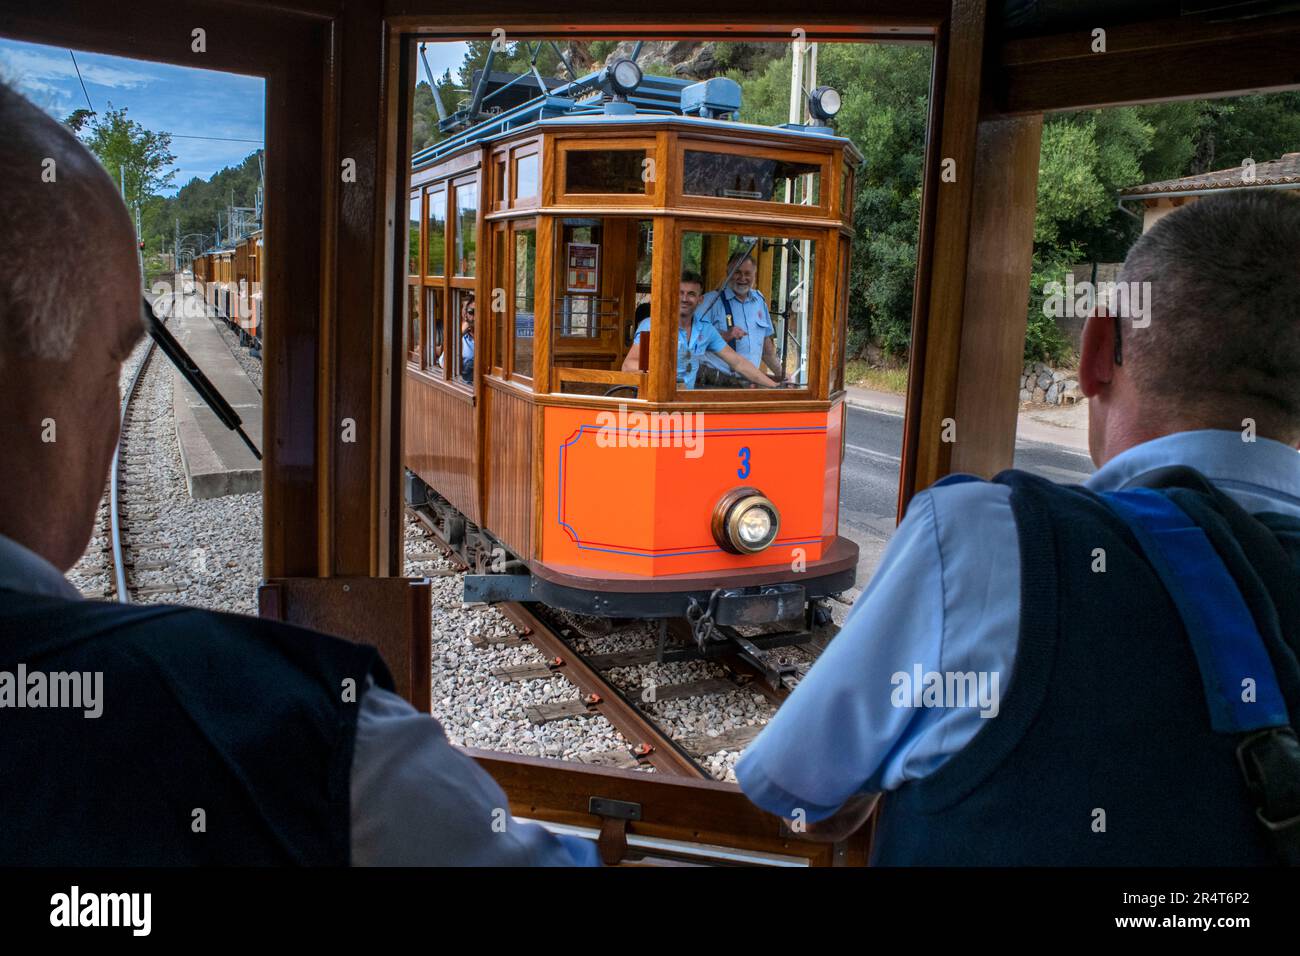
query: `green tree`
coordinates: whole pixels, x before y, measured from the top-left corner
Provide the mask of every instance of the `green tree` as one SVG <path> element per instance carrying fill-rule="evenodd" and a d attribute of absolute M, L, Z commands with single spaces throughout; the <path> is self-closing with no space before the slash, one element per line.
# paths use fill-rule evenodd
<path fill-rule="evenodd" d="M 83 139 L 116 183 L 130 209 L 141 210 L 147 201 L 172 184 L 176 173 L 168 168 L 176 161 L 170 150 L 171 135 L 167 133 L 151 131 L 127 117 L 127 108 L 112 110 L 111 105 L 105 113 L 97 116 L 82 129 Z"/>

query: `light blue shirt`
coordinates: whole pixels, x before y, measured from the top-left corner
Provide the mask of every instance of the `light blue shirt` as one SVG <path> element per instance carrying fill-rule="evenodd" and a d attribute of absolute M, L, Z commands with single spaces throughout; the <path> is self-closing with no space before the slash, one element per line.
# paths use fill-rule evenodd
<path fill-rule="evenodd" d="M 829 817 L 879 771 L 886 791 L 931 774 L 972 740 L 985 723 L 978 707 L 895 707 L 896 674 L 967 672 L 998 674 L 1003 697 L 1013 677 L 1020 630 L 1020 554 L 1008 487 L 986 482 L 966 482 L 930 489 L 914 497 L 868 587 L 860 595 L 842 630 L 736 765 L 740 787 L 754 803 L 776 815 L 791 817 L 801 808 L 810 822 Z M 1236 431 L 1201 430 L 1168 435 L 1126 450 L 1092 475 L 1084 486 L 1096 492 L 1119 490 L 1152 470 L 1179 463 L 1195 468 L 1249 512 L 1270 511 L 1300 517 L 1300 457 L 1294 448 L 1264 438 L 1248 444 Z"/>
<path fill-rule="evenodd" d="M 403 699 L 368 682 L 358 712 L 351 776 L 351 846 L 354 865 L 436 865 L 551 866 L 599 865 L 594 842 L 573 837 L 557 837 L 539 825 L 513 821 L 505 794 L 485 771 L 449 743 L 438 721 L 417 711 Z M 82 596 L 49 561 L 0 534 L 0 615 L 6 590 L 79 601 Z M 292 746 L 292 741 L 276 740 L 269 731 L 267 746 Z"/>
<path fill-rule="evenodd" d="M 696 318 L 708 320 L 721 334 L 727 330 L 726 315 L 730 310 L 734 325 L 745 330 L 747 335 L 729 344 L 741 355 L 761 370 L 764 345 L 767 338 L 774 335 L 774 326 L 764 298 L 757 289 L 752 289 L 743 301 L 737 297 L 734 291 L 727 287 L 720 293 L 712 292 L 706 294 L 705 301 L 696 311 Z M 716 356 L 706 355 L 704 361 L 721 371 L 730 371 L 729 367 Z"/>
<path fill-rule="evenodd" d="M 678 384 L 687 389 L 694 389 L 701 362 L 711 352 L 718 352 L 728 346 L 712 324 L 693 317 L 689 335 L 682 330 L 679 323 L 677 329 L 678 340 L 676 377 Z M 634 340 L 643 332 L 648 334 L 650 327 L 650 318 L 645 318 L 639 323 L 635 331 Z M 725 363 L 721 363 L 723 368 L 730 369 Z"/>

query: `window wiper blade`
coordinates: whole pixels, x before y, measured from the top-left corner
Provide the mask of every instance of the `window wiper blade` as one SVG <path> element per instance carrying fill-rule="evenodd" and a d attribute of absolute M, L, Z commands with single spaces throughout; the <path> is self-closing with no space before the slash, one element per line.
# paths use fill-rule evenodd
<path fill-rule="evenodd" d="M 147 298 L 142 298 L 143 316 L 147 331 L 171 362 L 226 427 L 236 432 L 258 461 L 262 461 L 262 454 L 242 428 L 242 419 L 221 393 L 198 367 L 156 314 Z"/>

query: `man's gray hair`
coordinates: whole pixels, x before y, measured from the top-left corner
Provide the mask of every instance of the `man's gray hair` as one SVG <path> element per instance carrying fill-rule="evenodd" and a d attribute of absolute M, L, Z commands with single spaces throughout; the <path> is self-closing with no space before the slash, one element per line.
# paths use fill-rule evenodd
<path fill-rule="evenodd" d="M 1127 318 L 1122 321 L 1122 360 L 1140 392 L 1159 411 L 1219 421 L 1230 416 L 1255 418 L 1258 428 L 1288 435 L 1300 430 L 1300 194 L 1258 190 L 1201 198 L 1161 218 L 1131 249 L 1118 279 L 1123 283 L 1149 283 L 1148 327 L 1135 327 Z"/>
<path fill-rule="evenodd" d="M 0 84 L 0 206 L 5 212 L 5 228 L 0 231 L 0 369 L 13 360 L 28 358 L 65 361 L 72 357 L 80 324 L 95 313 L 95 285 L 108 258 L 107 250 L 95 247 L 95 236 L 102 240 L 104 231 L 87 227 L 103 222 L 105 198 L 113 183 L 95 158 L 66 127 L 49 117 L 12 89 Z M 125 210 L 120 208 L 114 214 L 125 219 Z"/>

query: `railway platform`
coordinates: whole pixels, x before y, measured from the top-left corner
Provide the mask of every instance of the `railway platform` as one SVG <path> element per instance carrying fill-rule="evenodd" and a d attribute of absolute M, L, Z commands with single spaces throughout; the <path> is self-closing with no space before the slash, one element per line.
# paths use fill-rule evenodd
<path fill-rule="evenodd" d="M 173 370 L 173 410 L 177 437 L 189 492 L 197 500 L 258 491 L 261 486 L 261 466 L 237 434 L 226 427 L 178 372 Z M 168 324 L 179 342 L 233 407 L 243 421 L 245 431 L 259 448 L 262 443 L 262 417 L 261 394 L 237 361 L 211 319 L 193 309 L 185 309 Z"/>

